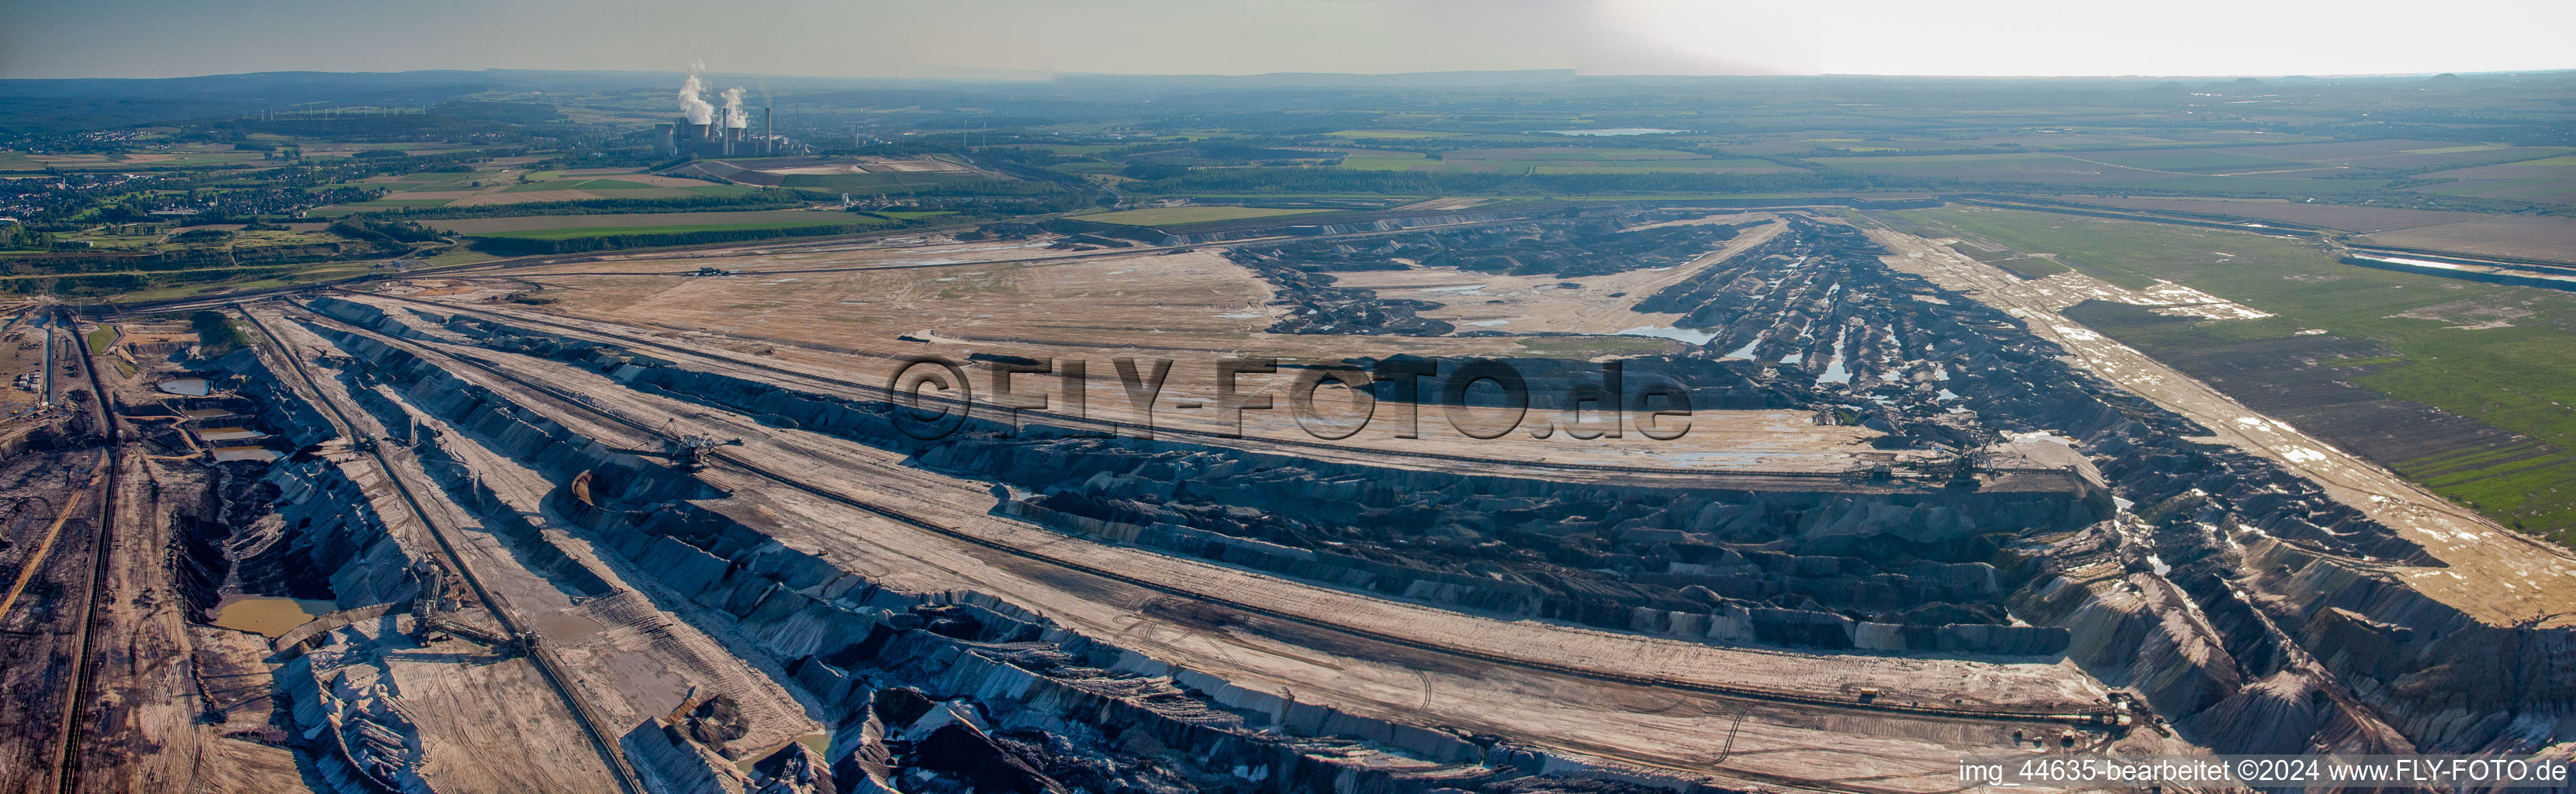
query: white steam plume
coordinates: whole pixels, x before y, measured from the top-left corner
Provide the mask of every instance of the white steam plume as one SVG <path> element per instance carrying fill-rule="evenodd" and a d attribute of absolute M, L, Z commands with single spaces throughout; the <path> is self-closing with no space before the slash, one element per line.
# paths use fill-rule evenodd
<path fill-rule="evenodd" d="M 686 117 L 688 123 L 700 125 L 711 123 L 714 106 L 700 97 L 703 84 L 698 72 L 704 68 L 703 61 L 691 63 L 689 74 L 677 94 L 681 110 Z"/>
<path fill-rule="evenodd" d="M 744 89 L 740 87 L 725 89 L 722 95 L 727 115 L 727 126 L 733 128 L 746 128 L 748 117 L 744 109 L 742 101 Z"/>

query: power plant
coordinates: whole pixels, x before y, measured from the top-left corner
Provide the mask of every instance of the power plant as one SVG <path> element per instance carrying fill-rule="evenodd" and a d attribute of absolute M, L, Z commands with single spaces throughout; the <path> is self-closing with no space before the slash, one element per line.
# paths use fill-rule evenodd
<path fill-rule="evenodd" d="M 721 93 L 724 103 L 720 108 L 701 97 L 704 85 L 695 64 L 678 93 L 680 115 L 671 123 L 656 125 L 656 152 L 661 157 L 721 157 L 775 154 L 777 148 L 770 108 L 762 108 L 763 134 L 748 146 L 743 139 L 751 117 L 742 104 L 743 88 L 730 88 Z"/>

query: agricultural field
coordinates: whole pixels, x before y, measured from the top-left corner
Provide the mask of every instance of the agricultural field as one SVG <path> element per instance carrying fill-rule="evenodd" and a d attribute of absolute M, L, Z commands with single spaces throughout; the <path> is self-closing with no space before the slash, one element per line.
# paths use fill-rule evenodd
<path fill-rule="evenodd" d="M 2139 169 L 2221 174 L 2244 172 L 2280 172 L 2318 168 L 2313 164 L 2266 157 L 2241 151 L 2210 149 L 2163 149 L 2136 151 L 2089 152 L 2080 155 L 2084 159 Z"/>
<path fill-rule="evenodd" d="M 1079 220 L 1137 226 L 1159 226 L 1327 212 L 1333 210 L 1218 206 L 1189 206 L 1145 209 L 1079 216 Z"/>
<path fill-rule="evenodd" d="M 596 234 L 633 234 L 707 230 L 712 228 L 743 229 L 878 223 L 884 222 L 856 213 L 833 211 L 774 210 L 768 211 L 626 214 L 544 215 L 423 221 L 426 225 L 455 234 L 560 239 Z"/>
<path fill-rule="evenodd" d="M 969 165 L 954 158 L 930 156 L 895 158 L 870 156 L 862 157 L 784 157 L 694 161 L 659 172 L 662 177 L 718 180 L 745 185 L 779 186 L 858 193 L 908 192 L 918 188 L 965 182 L 1012 179 L 1005 174 Z"/>
<path fill-rule="evenodd" d="M 577 190 L 598 191 L 649 190 L 663 186 L 625 180 L 600 178 L 602 179 L 566 179 L 527 183 L 506 188 L 501 192 L 527 192 L 543 190 Z"/>
<path fill-rule="evenodd" d="M 2515 162 L 2438 171 L 2421 175 L 2419 180 L 2441 180 L 2411 188 L 2415 190 L 2449 195 L 2576 205 L 2576 155 L 2559 155 Z"/>
<path fill-rule="evenodd" d="M 746 194 L 752 189 L 701 180 L 640 173 L 640 169 L 598 169 L 579 171 L 532 171 L 506 167 L 496 171 L 422 172 L 392 177 L 374 177 L 362 183 L 383 186 L 389 192 L 375 200 L 349 205 L 320 208 L 315 212 L 324 216 L 378 208 L 408 208 L 463 207 L 541 202 L 582 201 L 612 199 L 668 199 L 704 195 L 728 196 Z"/>
<path fill-rule="evenodd" d="M 2003 134 L 1980 136 L 1973 141 L 1978 145 L 1999 146 L 2017 146 L 2047 150 L 2092 150 L 2113 148 L 2165 149 L 2211 147 L 2241 144 L 2273 144 L 2317 141 L 2318 137 L 2253 131 L 2209 133 L 2177 132 L 2144 133 L 2135 128 L 2075 128 L 2064 131 Z"/>
<path fill-rule="evenodd" d="M 477 235 L 481 237 L 535 240 L 570 240 L 591 237 L 679 234 L 700 232 L 736 231 L 881 223 L 878 219 L 852 215 L 846 218 L 826 219 L 808 223 L 672 224 L 661 224 L 642 226 L 575 227 L 506 232 L 494 232 Z"/>
<path fill-rule="evenodd" d="M 2428 168 L 2552 157 L 2566 151 L 2560 148 L 2453 145 L 2407 140 L 2372 141 L 2106 151 L 2022 152 L 1986 154 L 1891 155 L 1808 158 L 1816 165 L 1859 172 L 1954 179 L 2233 193 L 2273 193 L 2303 196 L 2335 195 L 2382 189 L 2387 181 Z"/>
<path fill-rule="evenodd" d="M 2221 150 L 2273 159 L 2346 169 L 2418 169 L 2448 166 L 2461 167 L 2535 159 L 2568 153 L 2563 147 L 2524 147 L 2478 144 L 2473 145 L 2405 139 L 2385 139 L 2364 141 L 2344 141 L 2238 148 Z"/>
<path fill-rule="evenodd" d="M 328 245 L 344 241 L 343 237 L 327 234 L 320 223 L 295 223 L 283 229 L 244 230 L 242 224 L 213 224 L 183 227 L 141 225 L 124 227 L 106 226 L 83 232 L 63 235 L 63 239 L 90 243 L 88 250 L 98 252 L 139 252 L 185 248 L 210 248 L 243 250 L 276 246 Z M 227 238 L 209 241 L 177 240 L 176 235 L 199 231 L 220 231 L 230 233 Z"/>
<path fill-rule="evenodd" d="M 1443 152 L 1443 158 L 1451 160 L 1540 161 L 1641 161 L 1701 160 L 1710 159 L 1708 155 L 1663 149 L 1603 147 L 1529 147 L 1519 148 L 1467 149 Z"/>
<path fill-rule="evenodd" d="M 135 169 L 150 167 L 174 168 L 216 166 L 260 161 L 265 153 L 256 151 L 237 151 L 226 145 L 194 144 L 177 146 L 154 147 L 154 151 L 102 154 L 36 154 L 0 150 L 0 172 L 39 172 L 49 169 L 70 171 Z"/>
<path fill-rule="evenodd" d="M 1456 137 L 1467 133 L 1390 129 L 1368 129 L 1366 130 L 1347 130 L 1330 133 L 1331 136 L 1359 139 L 1418 139 Z"/>
<path fill-rule="evenodd" d="M 2102 309 L 2072 311 L 2102 322 L 2101 332 L 2217 386 L 2237 398 L 2509 524 L 2576 545 L 2576 494 L 2557 490 L 2576 469 L 2576 387 L 2576 360 L 2566 342 L 2576 331 L 2576 296 L 2552 290 L 2496 285 L 2347 266 L 2305 242 L 2257 234 L 2019 211 L 1945 208 L 1892 213 L 1901 221 L 1942 230 L 1992 248 L 2058 255 L 2054 261 L 2125 287 L 2141 288 L 2166 279 L 2275 316 L 2256 320 L 2185 320 Z M 2352 393 L 2336 383 L 2349 383 L 2371 394 Z"/>
<path fill-rule="evenodd" d="M 959 172 L 915 172 L 909 173 L 813 174 L 793 174 L 785 176 L 781 184 L 787 187 L 858 193 L 901 193 L 920 188 L 987 179 L 982 175 Z"/>
<path fill-rule="evenodd" d="M 2366 233 L 2475 220 L 2486 216 L 2477 213 L 2403 209 L 2288 200 L 2244 200 L 2201 198 L 2172 198 L 2077 196 L 2068 199 L 2084 203 L 2124 208 L 2225 216 L 2284 222 L 2357 233 Z"/>
<path fill-rule="evenodd" d="M 73 298 L 113 295 L 118 302 L 151 301 L 335 280 L 366 274 L 374 269 L 373 261 L 339 261 L 308 264 L 196 268 L 168 270 L 96 272 L 75 274 L 40 274 L 0 276 L 0 293 L 17 294 L 51 293 Z"/>
<path fill-rule="evenodd" d="M 1971 180 L 2077 183 L 2106 183 L 2158 178 L 2162 176 L 2149 171 L 2043 153 L 2003 153 L 1999 154 L 1972 154 L 1811 158 L 1810 162 L 1831 168 L 1872 173 Z"/>
<path fill-rule="evenodd" d="M 1447 152 L 1438 160 L 1417 153 L 1385 152 L 1348 156 L 1340 164 L 1343 169 L 1381 171 L 1417 171 L 1437 173 L 1576 174 L 1676 172 L 1687 173 L 1770 173 L 1796 170 L 1765 160 L 1745 158 L 1714 158 L 1693 153 L 1645 149 L 1484 149 Z"/>
<path fill-rule="evenodd" d="M 2375 245 L 2576 263 L 2576 219 L 2541 216 L 2500 216 L 2388 231 L 2361 236 L 2358 241 Z"/>
<path fill-rule="evenodd" d="M 1125 167 L 1117 163 L 1101 162 L 1070 162 L 1051 165 L 1049 169 L 1062 173 L 1078 175 L 1111 175 L 1121 173 Z"/>

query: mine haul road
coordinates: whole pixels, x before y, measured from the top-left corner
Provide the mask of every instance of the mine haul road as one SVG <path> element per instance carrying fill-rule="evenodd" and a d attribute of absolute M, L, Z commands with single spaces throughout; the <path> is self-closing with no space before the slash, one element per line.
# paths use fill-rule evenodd
<path fill-rule="evenodd" d="M 1255 688 L 1270 686 L 1349 711 L 1410 723 L 1451 725 L 1634 764 L 1807 786 L 1816 778 L 1793 774 L 1795 753 L 1867 752 L 1926 776 L 1962 747 L 1990 747 L 2013 728 L 2092 722 L 2106 690 L 2070 666 L 1875 656 L 1830 656 L 1659 639 L 1418 605 L 1133 549 L 1102 545 L 993 515 L 989 486 L 906 466 L 902 455 L 804 431 L 781 431 L 707 406 L 637 392 L 598 374 L 557 362 L 467 345 L 391 336 L 324 316 L 297 314 L 297 320 L 406 351 L 603 444 L 654 447 L 666 427 L 746 441 L 700 476 L 736 495 L 708 506 L 754 522 L 765 516 L 782 542 L 818 552 L 875 580 L 929 592 L 970 586 L 1036 610 L 1068 626 Z M 1238 629 L 1210 632 L 1150 614 L 1153 601 L 1177 598 L 1251 615 Z M 1742 756 L 1718 770 L 1716 740 L 1731 728 L 1781 766 L 1767 770 Z M 1845 730 L 1877 724 L 1864 732 L 1910 738 L 1879 746 L 1818 731 L 1818 718 Z M 1565 725 L 1599 725 L 1599 704 L 1632 704 L 1655 703 L 1594 730 L 1566 730 Z M 1864 704 L 1855 695 L 1865 686 L 1901 694 Z"/>

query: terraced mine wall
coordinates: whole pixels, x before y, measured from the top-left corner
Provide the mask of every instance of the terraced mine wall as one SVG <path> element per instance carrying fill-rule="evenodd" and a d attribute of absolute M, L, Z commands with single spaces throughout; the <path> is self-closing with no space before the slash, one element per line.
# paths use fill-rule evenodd
<path fill-rule="evenodd" d="M 758 526 L 719 509 L 733 501 L 693 502 L 712 493 L 693 478 L 640 462 L 538 417 L 415 356 L 358 335 L 316 328 L 365 364 L 372 377 L 400 389 L 406 401 L 498 444 L 493 449 L 563 482 L 589 473 L 589 500 L 565 486 L 548 495 L 548 509 L 587 532 L 600 549 L 631 560 L 670 592 L 724 614 L 833 715 L 832 773 L 840 781 L 884 780 L 896 751 L 885 739 L 905 738 L 913 767 L 987 776 L 997 789 L 1036 791 L 1048 780 L 1106 790 L 1152 783 L 1154 775 L 1184 775 L 1237 788 L 1282 792 L 1411 791 L 1536 774 L 1595 776 L 1679 790 L 1692 785 L 1680 776 L 1607 767 L 1494 739 L 1373 719 L 1246 688 L 1080 635 L 999 599 L 973 592 L 914 593 L 889 589 L 838 568 L 814 552 L 783 544 Z M 682 724 L 656 720 L 637 727 L 620 742 L 665 781 L 712 781 L 722 777 Z M 433 472 L 446 471 L 450 492 L 477 493 L 447 461 L 438 437 L 423 434 L 411 441 Z M 399 411 L 378 394 L 370 411 Z M 1379 755 L 1390 751 L 1406 759 L 1392 765 Z"/>
<path fill-rule="evenodd" d="M 2193 443 L 2209 430 L 2065 363 L 2062 349 L 2033 335 L 2014 317 L 1881 264 L 1885 251 L 1846 226 L 1793 220 L 1793 229 L 1641 304 L 1640 310 L 1685 313 L 1683 325 L 1719 333 L 1704 350 L 1738 349 L 1757 359 L 1800 361 L 1773 367 L 1779 380 L 1807 384 L 1809 404 L 1836 407 L 1890 433 L 1929 438 L 1928 429 L 2051 433 L 2072 440 L 2133 509 L 2113 522 L 2021 537 L 2030 563 L 2008 603 L 2023 620 L 2070 630 L 2069 655 L 2108 684 L 2132 687 L 2194 739 L 2226 752 L 2306 752 L 2318 745 L 2361 752 L 2520 750 L 2553 734 L 2576 703 L 2576 631 L 2484 624 L 2407 586 L 2381 566 L 2440 566 L 2423 548 L 2267 460 L 2235 448 Z M 1830 356 L 1849 374 L 1839 381 L 1822 378 L 1805 364 Z"/>
<path fill-rule="evenodd" d="M 2018 564 L 2001 540 L 2032 529 L 2080 527 L 2109 514 L 2108 496 L 2070 479 L 2057 489 L 1990 491 L 1853 489 L 1827 478 L 1806 490 L 1729 487 L 1723 482 L 1577 486 L 1529 477 L 1473 475 L 1321 461 L 1164 439 L 1086 438 L 1050 426 L 1007 429 L 980 419 L 940 442 L 918 442 L 894 429 L 888 404 L 801 392 L 554 337 L 497 336 L 489 325 L 453 323 L 499 347 L 569 359 L 648 392 L 754 415 L 775 426 L 801 428 L 907 453 L 932 470 L 1005 484 L 1004 511 L 1057 530 L 1403 598 L 1694 639 L 1756 641 L 1826 648 L 2047 655 L 2066 647 L 2063 629 L 2012 625 L 2001 600 L 2021 583 L 2003 571 Z M 404 324 L 355 302 L 316 302 L 313 307 L 356 322 L 394 329 Z M 474 393 L 441 381 L 437 394 Z"/>
<path fill-rule="evenodd" d="M 355 478 L 358 470 L 306 453 L 271 462 L 243 461 L 212 463 L 210 494 L 178 512 L 173 553 L 180 593 L 201 619 L 210 619 L 213 606 L 229 593 L 335 601 L 344 608 L 407 600 L 418 588 L 410 569 L 427 554 L 408 545 L 386 521 L 371 487 Z M 294 447 L 309 447 L 336 437 L 331 425 L 311 406 L 283 385 L 252 351 L 244 350 L 207 363 L 217 377 L 224 377 L 237 397 L 180 399 L 169 405 L 179 409 L 219 407 L 237 414 L 226 421 L 259 430 Z M 178 495 L 168 495 L 163 500 L 186 504 Z M 173 425 L 165 433 L 183 433 Z"/>
<path fill-rule="evenodd" d="M 553 507 L 596 534 L 604 547 L 664 574 L 663 584 L 686 597 L 740 618 L 739 628 L 783 661 L 790 675 L 837 716 L 834 777 L 844 780 L 883 776 L 884 736 L 904 735 L 919 743 L 936 736 L 917 713 L 887 708 L 888 700 L 966 701 L 968 734 L 949 738 L 971 762 L 951 760 L 961 771 L 981 765 L 1013 778 L 1033 773 L 1071 784 L 1102 773 L 1092 759 L 1124 761 L 1109 768 L 1150 771 L 1127 747 L 1157 746 L 1156 760 L 1192 776 L 1232 776 L 1231 786 L 1282 792 L 1425 789 L 1533 774 L 1634 774 L 1619 770 L 1591 770 L 1580 762 L 1493 739 L 1380 721 L 1245 688 L 1068 631 L 1000 600 L 976 592 L 908 593 L 882 588 L 726 516 L 684 503 L 647 513 L 621 512 L 558 497 Z M 1012 764 L 997 745 L 1015 733 L 1076 737 L 1090 741 L 1057 744 L 1043 767 Z M 1413 760 L 1398 764 L 1367 763 L 1361 746 L 1389 750 Z M 1687 785 L 1674 776 L 1642 780 L 1674 789 Z"/>
<path fill-rule="evenodd" d="M 283 384 L 262 361 L 254 349 L 247 347 L 211 361 L 211 367 L 238 379 L 231 385 L 236 392 L 251 401 L 242 412 L 255 418 L 262 428 L 285 439 L 299 449 L 335 437 L 334 425 L 316 408 Z"/>
<path fill-rule="evenodd" d="M 276 574 L 236 579 L 235 542 L 247 550 L 272 546 L 275 535 L 236 536 L 235 527 L 253 527 L 281 497 L 278 487 L 268 479 L 272 465 L 257 460 L 208 463 L 202 473 L 203 489 L 166 488 L 156 500 L 169 510 L 171 523 L 169 559 L 173 588 L 187 607 L 190 620 L 212 623 L 217 607 L 227 595 L 241 593 L 327 600 L 333 598 L 327 580 L 318 575 L 278 579 Z M 120 406 L 120 414 L 130 422 L 121 437 L 140 443 L 148 454 L 174 459 L 206 453 L 190 436 L 180 411 L 212 410 L 257 413 L 251 401 L 237 397 L 173 398 L 156 404 Z M 304 573 L 317 573 L 310 559 L 280 555 L 268 561 L 302 569 Z M 251 416 L 237 414 L 220 420 L 266 432 Z"/>

